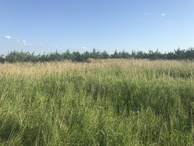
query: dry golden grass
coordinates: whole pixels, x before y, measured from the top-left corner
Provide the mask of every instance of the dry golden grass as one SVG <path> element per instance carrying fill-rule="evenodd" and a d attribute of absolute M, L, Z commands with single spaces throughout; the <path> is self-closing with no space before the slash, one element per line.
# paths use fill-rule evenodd
<path fill-rule="evenodd" d="M 178 73 L 180 69 L 181 70 L 188 72 L 192 75 L 194 74 L 194 62 L 178 61 L 160 60 L 152 61 L 139 59 L 141 60 L 127 59 L 105 59 L 97 60 L 93 59 L 88 63 L 80 63 L 72 62 L 64 61 L 66 62 L 61 62 L 31 63 L 13 63 L 15 64 L 8 63 L 0 64 L 0 74 L 13 75 L 17 75 L 34 76 L 48 74 L 66 72 L 64 71 L 73 70 L 79 71 L 81 72 L 86 69 L 94 69 L 94 68 L 103 70 L 107 68 L 109 68 L 113 66 L 122 67 L 122 69 L 126 70 L 130 70 L 130 72 L 135 74 L 139 73 L 145 69 L 151 70 L 153 73 L 157 70 L 164 71 L 166 72 L 168 69 L 169 73 L 172 70 L 176 70 Z"/>

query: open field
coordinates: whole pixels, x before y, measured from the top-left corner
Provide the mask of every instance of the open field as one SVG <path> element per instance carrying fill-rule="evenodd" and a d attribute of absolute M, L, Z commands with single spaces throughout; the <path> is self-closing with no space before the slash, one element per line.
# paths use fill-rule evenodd
<path fill-rule="evenodd" d="M 0 145 L 17 146 L 72 146 L 76 145 L 85 146 L 141 146 L 145 145 L 154 146 L 194 146 L 194 62 L 188 61 L 162 61 L 111 59 L 106 60 L 93 60 L 89 63 L 56 62 L 50 63 L 38 63 L 34 64 L 30 63 L 0 64 Z"/>

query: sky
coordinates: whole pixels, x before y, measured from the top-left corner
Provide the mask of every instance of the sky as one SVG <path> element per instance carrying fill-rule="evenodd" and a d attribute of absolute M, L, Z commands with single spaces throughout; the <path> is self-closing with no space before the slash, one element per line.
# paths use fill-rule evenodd
<path fill-rule="evenodd" d="M 173 51 L 178 48 L 187 49 L 194 46 L 194 0 L 0 0 L 0 54 L 5 54 L 15 50 L 18 51 L 41 53 L 60 52 L 64 52 L 68 49 L 71 51 L 77 51 L 81 52 L 90 51 L 94 48 L 99 51 L 107 51 L 108 53 L 112 53 L 116 50 L 129 52 L 134 51 L 142 51 L 147 52 L 149 49 L 154 51 L 157 49 L 161 52 L 168 52 Z"/>

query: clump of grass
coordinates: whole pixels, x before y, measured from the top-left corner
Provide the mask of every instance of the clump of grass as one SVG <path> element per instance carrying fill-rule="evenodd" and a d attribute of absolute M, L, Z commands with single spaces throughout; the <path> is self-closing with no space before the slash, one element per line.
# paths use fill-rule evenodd
<path fill-rule="evenodd" d="M 131 60 L 114 59 L 116 60 L 96 60 L 89 63 L 81 63 L 61 62 L 30 64 L 32 63 L 2 64 L 0 66 L 0 145 L 40 145 L 51 146 L 55 145 L 59 146 L 70 145 L 109 145 L 114 146 L 133 145 L 194 145 L 194 80 L 193 76 L 194 66 L 193 62 L 169 61 Z"/>

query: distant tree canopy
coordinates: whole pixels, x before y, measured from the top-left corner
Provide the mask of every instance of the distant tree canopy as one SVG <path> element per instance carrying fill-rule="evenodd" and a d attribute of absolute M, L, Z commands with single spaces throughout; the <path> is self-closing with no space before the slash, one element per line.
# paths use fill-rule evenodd
<path fill-rule="evenodd" d="M 54 52 L 55 53 L 41 54 L 36 55 L 33 53 L 26 52 L 20 51 L 22 52 L 15 51 L 11 52 L 6 55 L 0 55 L 0 63 L 8 62 L 12 63 L 17 62 L 45 62 L 58 61 L 62 61 L 66 60 L 78 62 L 84 62 L 91 58 L 94 59 L 99 59 L 118 58 L 123 58 L 130 59 L 128 58 L 139 59 L 146 59 L 155 60 L 160 59 L 165 60 L 193 60 L 194 58 L 194 48 L 190 48 L 186 50 L 178 48 L 172 52 L 164 53 L 159 52 L 158 50 L 154 51 L 149 50 L 148 53 L 141 51 L 132 51 L 131 53 L 124 51 L 118 52 L 116 49 L 113 54 L 109 54 L 105 51 L 101 52 L 94 49 L 90 52 L 87 51 L 83 53 L 81 53 L 77 51 L 71 52 L 68 49 L 66 52 L 62 53 Z"/>

